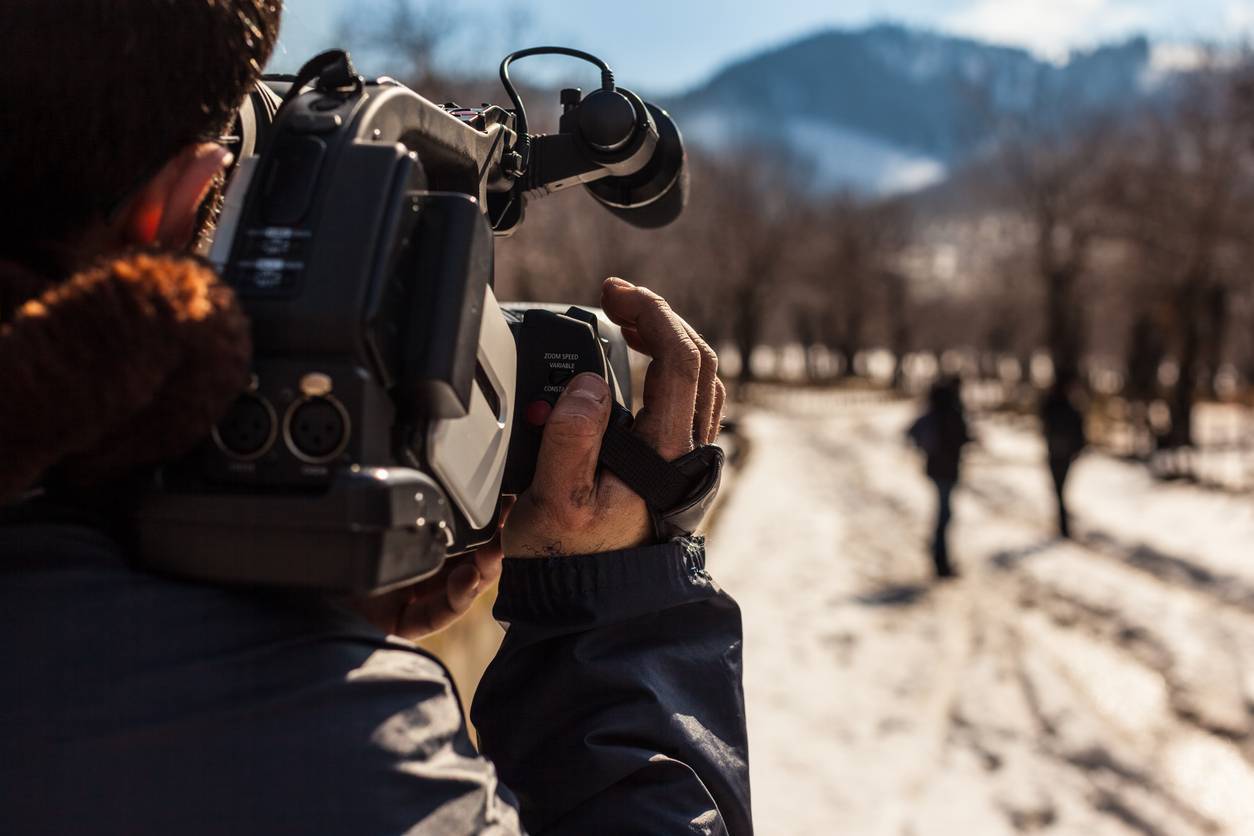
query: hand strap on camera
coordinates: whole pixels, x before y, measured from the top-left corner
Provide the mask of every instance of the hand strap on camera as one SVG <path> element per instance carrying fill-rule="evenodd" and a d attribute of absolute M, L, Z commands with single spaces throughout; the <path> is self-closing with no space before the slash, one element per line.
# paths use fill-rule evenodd
<path fill-rule="evenodd" d="M 661 542 L 694 533 L 713 503 L 719 488 L 724 457 L 722 449 L 715 445 L 703 445 L 674 461 L 667 462 L 643 439 L 631 431 L 633 417 L 629 410 L 616 403 L 601 447 L 600 462 L 645 500 L 651 516 L 656 536 Z"/>

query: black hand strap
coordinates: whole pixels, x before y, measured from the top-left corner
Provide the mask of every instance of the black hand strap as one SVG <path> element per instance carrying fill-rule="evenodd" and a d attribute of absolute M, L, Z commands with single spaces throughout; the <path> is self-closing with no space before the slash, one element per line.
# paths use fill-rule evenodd
<path fill-rule="evenodd" d="M 723 455 L 721 448 L 713 445 L 703 445 L 673 462 L 667 462 L 643 439 L 631 431 L 633 417 L 627 409 L 616 403 L 601 449 L 600 462 L 645 500 L 653 520 L 655 531 L 660 540 L 691 534 L 696 528 L 712 503 L 720 484 Z"/>

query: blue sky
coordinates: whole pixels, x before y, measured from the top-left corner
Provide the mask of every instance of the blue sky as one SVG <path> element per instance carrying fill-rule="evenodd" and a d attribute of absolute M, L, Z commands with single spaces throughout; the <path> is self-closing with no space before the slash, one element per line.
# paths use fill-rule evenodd
<path fill-rule="evenodd" d="M 451 4 L 466 21 L 465 31 L 484 32 L 480 49 L 463 48 L 467 38 L 459 39 L 454 61 L 467 68 L 491 69 L 505 50 L 545 42 L 579 47 L 599 54 L 612 65 L 623 82 L 655 92 L 668 92 L 693 86 L 731 60 L 822 27 L 855 26 L 879 20 L 891 20 L 1028 48 L 1045 57 L 1062 58 L 1068 51 L 1140 32 L 1171 43 L 1217 39 L 1230 41 L 1254 33 L 1254 0 L 879 0 L 828 0 L 621 0 L 617 3 L 585 0 L 456 0 Z M 385 10 L 392 0 L 287 0 L 277 68 L 289 70 L 317 50 L 333 45 L 347 11 L 357 20 Z M 507 36 L 507 21 L 521 18 L 529 23 L 514 39 Z M 367 73 L 386 73 L 386 67 L 365 66 Z"/>

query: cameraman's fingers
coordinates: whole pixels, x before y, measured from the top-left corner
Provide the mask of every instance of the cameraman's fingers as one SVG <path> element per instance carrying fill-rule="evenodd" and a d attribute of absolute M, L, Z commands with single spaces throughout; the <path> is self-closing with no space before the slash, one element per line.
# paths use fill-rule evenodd
<path fill-rule="evenodd" d="M 465 613 L 473 603 L 484 584 L 482 576 L 477 566 L 472 563 L 456 567 L 449 575 L 447 587 L 447 611 L 441 609 L 437 617 L 443 616 L 452 619 Z M 448 623 L 442 621 L 435 628 L 440 629 Z"/>
<path fill-rule="evenodd" d="M 596 472 L 602 437 L 607 427 L 611 408 L 609 386 L 603 378 L 593 373 L 583 373 L 572 379 L 552 410 L 545 425 L 533 480 L 529 493 L 531 501 L 545 510 L 559 515 L 578 509 L 592 509 L 596 492 Z"/>
<path fill-rule="evenodd" d="M 473 557 L 473 562 L 479 573 L 483 586 L 489 586 L 498 580 L 502 571 L 503 551 L 501 530 L 505 525 L 516 501 L 516 497 L 504 497 L 501 513 L 496 534 L 492 540 L 475 550 Z"/>
<path fill-rule="evenodd" d="M 397 634 L 412 639 L 421 638 L 443 629 L 455 621 L 468 610 L 485 584 L 476 566 L 472 563 L 463 563 L 452 568 L 445 577 L 437 578 L 443 588 L 429 596 L 421 597 L 405 608 L 400 615 Z"/>
<path fill-rule="evenodd" d="M 726 395 L 726 390 L 724 385 L 721 380 L 716 380 L 715 405 L 713 410 L 711 423 L 708 428 L 706 442 L 704 443 L 711 444 L 716 443 L 719 434 L 721 430 L 723 411 Z"/>
<path fill-rule="evenodd" d="M 660 296 L 644 288 L 634 286 L 620 279 L 611 278 L 603 286 L 602 305 L 608 317 L 617 324 L 634 331 L 639 338 L 640 350 L 653 358 L 645 377 L 642 408 L 635 421 L 635 431 L 652 444 L 663 458 L 672 461 L 693 449 L 694 420 L 703 354 L 688 334 L 687 326 Z"/>
<path fill-rule="evenodd" d="M 638 352 L 644 353 L 646 349 L 637 331 L 631 327 L 622 327 L 621 331 L 625 341 L 629 347 Z"/>
<path fill-rule="evenodd" d="M 710 430 L 711 424 L 717 420 L 716 407 L 721 408 L 717 395 L 720 384 L 717 375 L 718 361 L 717 354 L 691 326 L 684 322 L 688 335 L 701 353 L 701 361 L 695 410 L 692 428 L 693 441 L 696 446 L 711 442 Z"/>
<path fill-rule="evenodd" d="M 711 443 L 713 437 L 710 433 L 711 424 L 717 428 L 720 417 L 723 396 L 722 385 L 717 376 L 717 355 L 703 340 L 693 328 L 685 324 L 689 336 L 702 352 L 703 357 L 698 384 L 697 397 L 692 429 L 694 445 Z M 647 349 L 637 331 L 631 327 L 623 327 L 621 331 L 625 341 L 632 350 L 647 354 Z"/>

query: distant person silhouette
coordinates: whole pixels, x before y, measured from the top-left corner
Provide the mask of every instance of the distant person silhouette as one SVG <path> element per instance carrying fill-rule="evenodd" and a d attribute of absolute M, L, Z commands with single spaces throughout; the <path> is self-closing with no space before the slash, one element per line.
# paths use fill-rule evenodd
<path fill-rule="evenodd" d="M 962 447 L 972 440 L 968 432 L 960 391 L 960 381 L 945 376 L 934 383 L 929 392 L 927 409 L 908 430 L 908 437 L 926 455 L 926 473 L 936 486 L 938 498 L 936 525 L 932 549 L 937 578 L 949 578 L 956 574 L 949 558 L 947 536 L 947 530 L 951 517 L 951 495 L 958 481 Z"/>
<path fill-rule="evenodd" d="M 1083 417 L 1073 401 L 1072 393 L 1073 385 L 1067 381 L 1058 381 L 1042 401 L 1040 412 L 1050 471 L 1053 480 L 1058 510 L 1058 528 L 1060 537 L 1070 538 L 1069 512 L 1066 505 L 1064 492 L 1065 484 L 1071 466 L 1086 445 L 1086 440 Z"/>

